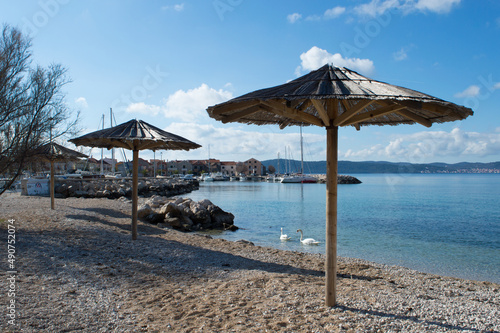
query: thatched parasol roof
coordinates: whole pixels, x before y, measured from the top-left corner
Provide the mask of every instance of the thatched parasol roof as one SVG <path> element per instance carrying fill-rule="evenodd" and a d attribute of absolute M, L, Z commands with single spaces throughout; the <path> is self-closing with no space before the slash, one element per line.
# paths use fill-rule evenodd
<path fill-rule="evenodd" d="M 123 148 L 133 150 L 144 150 L 148 149 L 153 150 L 161 149 L 170 150 L 186 150 L 199 148 L 201 146 L 182 137 L 162 130 L 141 120 L 131 120 L 127 122 L 107 129 L 105 129 L 93 132 L 74 139 L 68 140 L 78 145 L 83 145 L 93 147 L 105 148 L 109 149 L 114 148 Z"/>
<path fill-rule="evenodd" d="M 50 189 L 51 205 L 51 209 L 55 209 L 55 204 L 54 200 L 55 196 L 54 190 L 55 184 L 55 176 L 54 163 L 57 162 L 75 161 L 81 158 L 87 158 L 88 156 L 81 153 L 77 151 L 70 149 L 58 144 L 53 142 L 50 142 L 37 149 L 34 153 L 33 158 L 41 160 L 50 162 Z"/>
<path fill-rule="evenodd" d="M 291 125 L 346 126 L 353 126 L 357 127 L 369 125 L 391 125 L 419 123 L 427 127 L 434 123 L 440 123 L 464 119 L 473 114 L 471 109 L 410 89 L 389 84 L 368 78 L 349 69 L 325 65 L 317 70 L 282 85 L 255 91 L 206 109 L 210 116 L 225 123 L 235 121 L 243 123 L 260 125 L 269 124 L 279 124 L 281 128 Z"/>
<path fill-rule="evenodd" d="M 81 158 L 87 158 L 88 156 L 84 154 L 74 150 L 68 148 L 53 142 L 44 145 L 37 149 L 34 154 L 35 158 L 38 158 L 43 160 L 59 162 L 79 160 Z"/>

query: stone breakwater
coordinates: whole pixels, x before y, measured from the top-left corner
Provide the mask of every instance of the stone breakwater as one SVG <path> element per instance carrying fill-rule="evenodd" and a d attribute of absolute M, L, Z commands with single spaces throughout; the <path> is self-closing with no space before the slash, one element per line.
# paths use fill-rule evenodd
<path fill-rule="evenodd" d="M 338 175 L 337 178 L 337 183 L 340 184 L 361 184 L 362 182 L 358 179 L 355 177 L 347 175 Z M 320 175 L 315 175 L 316 178 L 318 178 L 318 183 L 326 183 L 326 175 L 322 174 Z"/>
<path fill-rule="evenodd" d="M 164 228 L 171 228 L 182 231 L 193 231 L 217 229 L 234 231 L 238 229 L 234 224 L 234 215 L 224 211 L 219 207 L 213 204 L 210 200 L 206 199 L 196 202 L 189 198 L 177 198 L 169 199 L 165 197 L 155 196 L 149 199 L 140 206 L 138 210 L 138 217 Z"/>
<path fill-rule="evenodd" d="M 338 175 L 337 179 L 337 183 L 340 184 L 361 184 L 362 182 L 358 179 L 355 177 L 347 175 Z"/>
<path fill-rule="evenodd" d="M 55 183 L 55 194 L 57 198 L 79 197 L 88 198 L 101 198 L 116 199 L 122 197 L 132 198 L 132 183 L 131 178 L 121 178 L 119 179 L 103 179 L 83 180 L 57 179 Z M 139 180 L 138 187 L 138 192 L 139 196 L 148 197 L 155 195 L 163 196 L 167 197 L 189 193 L 195 190 L 199 189 L 199 182 L 195 180 L 167 179 L 144 178 Z"/>

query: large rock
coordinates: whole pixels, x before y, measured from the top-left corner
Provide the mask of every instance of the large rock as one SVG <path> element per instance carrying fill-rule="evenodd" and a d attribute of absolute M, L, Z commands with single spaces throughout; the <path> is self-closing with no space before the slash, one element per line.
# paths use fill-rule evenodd
<path fill-rule="evenodd" d="M 210 200 L 206 199 L 204 199 L 198 202 L 198 203 L 206 209 L 211 205 L 213 205 L 213 204 Z"/>
<path fill-rule="evenodd" d="M 211 222 L 211 218 L 210 214 L 206 208 L 198 202 L 193 201 L 190 205 L 190 208 L 192 212 L 192 216 L 191 218 L 195 224 L 200 224 L 201 226 L 205 225 L 209 225 Z"/>
<path fill-rule="evenodd" d="M 179 207 L 179 206 L 172 202 L 169 202 L 161 208 L 159 213 L 163 213 L 172 217 L 178 217 L 182 216 L 182 208 Z"/>
<path fill-rule="evenodd" d="M 208 209 L 209 213 L 210 213 L 211 223 L 214 229 L 227 229 L 234 224 L 234 214 L 223 211 L 220 207 L 214 205 L 210 205 Z"/>
<path fill-rule="evenodd" d="M 238 229 L 234 224 L 234 215 L 223 210 L 206 199 L 199 202 L 196 202 L 189 198 L 178 198 L 168 201 L 168 198 L 152 197 L 140 208 L 145 210 L 144 214 L 148 213 L 144 219 L 152 223 L 161 223 L 182 231 L 190 231 L 211 229 L 234 230 Z M 149 213 L 148 207 L 154 212 Z"/>
<path fill-rule="evenodd" d="M 175 217 L 168 214 L 165 216 L 164 223 L 168 224 L 172 227 L 179 230 L 184 231 L 192 231 L 193 226 L 194 224 L 192 220 L 188 217 L 187 216 L 183 216 Z"/>
<path fill-rule="evenodd" d="M 145 217 L 145 219 L 149 222 L 153 224 L 156 224 L 164 222 L 165 215 L 160 214 L 153 212 Z"/>
<path fill-rule="evenodd" d="M 147 204 L 144 204 L 138 208 L 138 216 L 139 218 L 143 218 L 153 213 L 153 209 L 151 208 L 149 204 L 145 203 Z"/>

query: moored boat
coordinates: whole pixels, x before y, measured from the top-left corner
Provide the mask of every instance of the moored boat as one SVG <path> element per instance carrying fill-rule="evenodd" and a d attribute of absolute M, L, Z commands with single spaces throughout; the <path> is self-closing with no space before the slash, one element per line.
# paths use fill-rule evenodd
<path fill-rule="evenodd" d="M 297 175 L 292 175 L 286 176 L 282 178 L 281 183 L 317 183 L 317 179 L 314 177 L 301 174 L 295 174 Z"/>

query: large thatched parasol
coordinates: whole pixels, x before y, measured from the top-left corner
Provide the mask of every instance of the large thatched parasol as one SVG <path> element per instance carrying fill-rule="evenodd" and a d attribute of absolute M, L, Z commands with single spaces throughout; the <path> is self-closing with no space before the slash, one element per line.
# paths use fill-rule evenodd
<path fill-rule="evenodd" d="M 202 146 L 177 135 L 164 131 L 141 120 L 132 120 L 110 128 L 101 130 L 87 134 L 78 138 L 69 140 L 77 145 L 80 145 L 110 149 L 114 147 L 129 149 L 133 151 L 132 205 L 132 239 L 137 239 L 137 233 L 138 171 L 138 160 L 139 156 L 138 151 L 148 149 L 155 150 L 159 149 L 172 150 L 188 150 L 198 148 Z"/>
<path fill-rule="evenodd" d="M 60 162 L 75 161 L 81 158 L 87 158 L 88 156 L 76 151 L 60 145 L 54 142 L 50 142 L 42 146 L 36 150 L 35 154 L 35 158 L 50 162 L 50 187 L 51 205 L 51 209 L 55 209 L 54 194 L 55 181 L 54 178 L 54 162 Z"/>
<path fill-rule="evenodd" d="M 418 123 L 429 128 L 433 123 L 440 123 L 464 119 L 473 114 L 471 109 L 448 102 L 420 92 L 370 79 L 346 68 L 338 68 L 327 64 L 319 69 L 282 85 L 256 91 L 208 108 L 207 110 L 210 116 L 225 123 L 236 122 L 261 125 L 268 124 L 278 124 L 281 129 L 291 125 L 314 125 L 325 127 L 327 131 L 327 192 L 326 217 L 326 306 L 336 306 L 337 226 L 337 193 L 338 127 L 351 125 L 359 130 L 361 126 L 372 125 L 393 125 Z"/>

